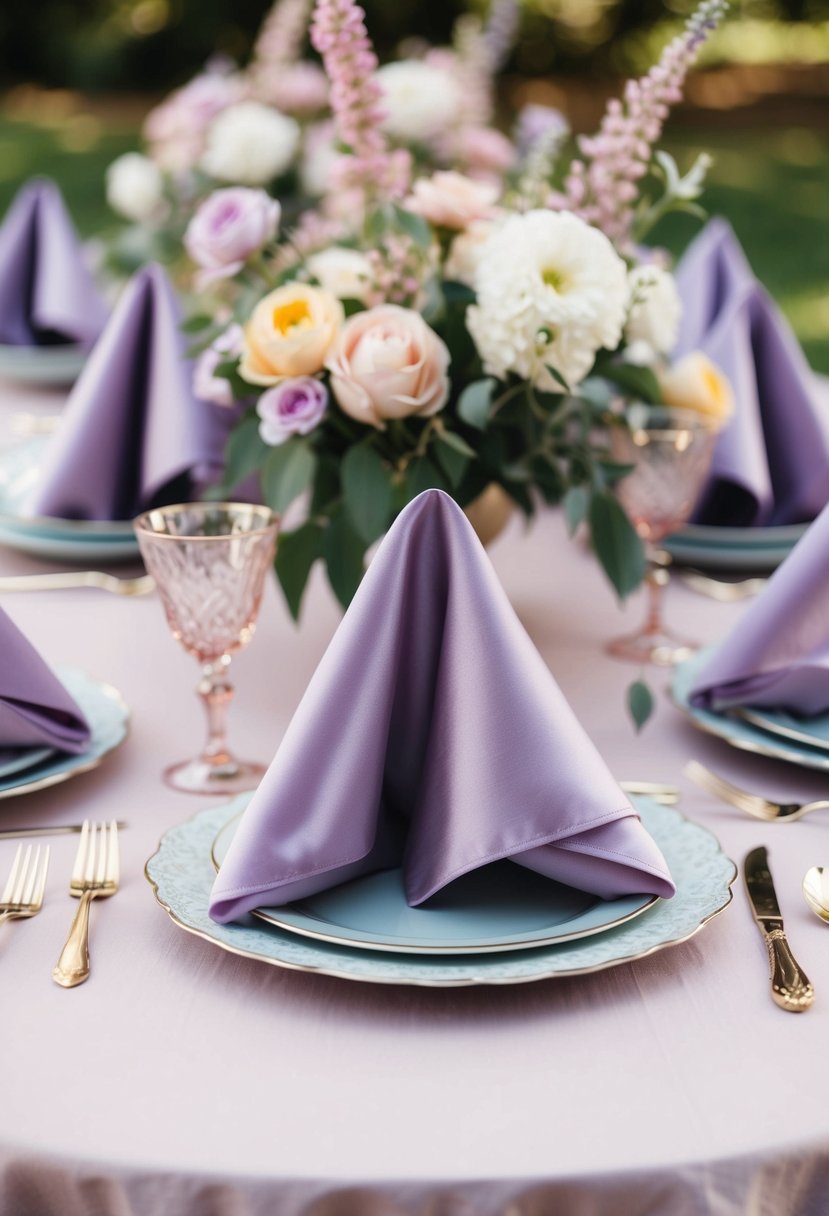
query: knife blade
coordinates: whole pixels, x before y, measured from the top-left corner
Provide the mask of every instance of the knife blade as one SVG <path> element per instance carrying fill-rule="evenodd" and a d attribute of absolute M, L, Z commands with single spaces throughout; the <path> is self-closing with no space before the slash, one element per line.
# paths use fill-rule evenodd
<path fill-rule="evenodd" d="M 73 833 L 81 833 L 83 826 L 80 822 L 76 824 L 65 825 L 18 827 L 0 829 L 0 839 L 9 839 Z M 116 826 L 120 831 L 128 826 L 126 822 L 119 821 Z"/>
<path fill-rule="evenodd" d="M 744 879 L 754 918 L 766 943 L 768 949 L 773 1000 L 782 1009 L 792 1012 L 803 1012 L 811 1006 L 814 1000 L 813 986 L 795 959 L 789 947 L 783 925 L 783 920 L 768 863 L 768 851 L 763 845 L 748 853 L 744 860 Z"/>

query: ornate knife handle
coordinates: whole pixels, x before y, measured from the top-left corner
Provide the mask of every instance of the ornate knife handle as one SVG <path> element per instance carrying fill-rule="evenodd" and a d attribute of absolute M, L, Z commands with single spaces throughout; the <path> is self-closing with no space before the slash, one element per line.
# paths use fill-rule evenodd
<path fill-rule="evenodd" d="M 811 1006 L 814 1000 L 814 990 L 811 983 L 795 959 L 790 949 L 784 930 L 778 928 L 766 933 L 766 943 L 768 948 L 773 999 L 778 1006 L 790 1012 L 803 1012 Z"/>

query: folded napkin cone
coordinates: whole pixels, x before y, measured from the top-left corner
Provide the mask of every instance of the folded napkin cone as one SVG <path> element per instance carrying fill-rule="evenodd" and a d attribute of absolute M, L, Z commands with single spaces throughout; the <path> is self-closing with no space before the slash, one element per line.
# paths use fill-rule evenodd
<path fill-rule="evenodd" d="M 258 905 L 288 902 L 375 870 L 402 864 L 407 901 L 417 906 L 461 874 L 507 857 L 561 882 L 608 897 L 635 892 L 672 896 L 674 888 L 664 859 L 584 732 L 511 607 L 474 532 L 459 507 L 445 494 L 431 489 L 405 508 L 379 549 L 354 600 L 311 681 L 272 764 L 244 814 L 212 891 L 209 914 L 219 922 L 237 918 Z"/>
<path fill-rule="evenodd" d="M 695 682 L 690 698 L 692 705 L 717 711 L 740 705 L 775 707 L 810 716 L 829 710 L 829 510 L 827 506 L 774 575 L 759 597 L 748 606 L 734 630 L 714 653 Z"/>
<path fill-rule="evenodd" d="M 80 243 L 57 187 L 49 180 L 36 180 L 26 184 L 15 197 L 0 228 L 0 344 L 29 346 L 62 343 L 92 344 L 103 329 L 109 309 L 97 290 L 84 260 Z"/>
<path fill-rule="evenodd" d="M 89 744 L 90 732 L 81 710 L 38 653 L 5 613 L 0 608 L 0 747 L 51 747 L 74 753 L 82 753 Z"/>
<path fill-rule="evenodd" d="M 787 321 L 755 278 L 731 227 L 722 219 L 711 220 L 686 253 L 677 270 L 677 283 L 684 306 L 676 355 L 700 349 L 722 368 L 734 389 L 736 413 L 717 441 L 709 479 L 694 516 L 696 523 L 737 526 L 782 525 L 813 520 L 829 499 L 829 391 L 810 368 Z"/>
<path fill-rule="evenodd" d="M 23 514 L 99 520 L 124 520 L 161 503 L 191 499 L 194 483 L 214 477 L 221 471 L 225 437 L 234 413 L 195 399 L 192 388 L 192 366 L 186 359 L 181 310 L 163 268 L 153 263 L 141 269 L 131 280 L 65 405 L 61 427 L 49 444 L 37 487 L 26 504 Z"/>

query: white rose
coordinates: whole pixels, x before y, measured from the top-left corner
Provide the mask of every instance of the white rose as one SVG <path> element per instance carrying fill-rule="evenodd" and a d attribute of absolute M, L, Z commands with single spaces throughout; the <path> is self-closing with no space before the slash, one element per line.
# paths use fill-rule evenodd
<path fill-rule="evenodd" d="M 270 107 L 254 101 L 246 101 L 230 107 L 219 115 L 212 123 L 207 134 L 206 149 L 201 160 L 201 168 L 211 176 L 223 181 L 254 186 L 264 185 L 287 170 L 295 157 L 298 148 L 300 131 L 296 122 Z"/>
<path fill-rule="evenodd" d="M 682 307 L 673 276 L 657 264 L 636 265 L 629 273 L 628 280 L 630 291 L 630 309 L 625 329 L 625 338 L 629 344 L 644 344 L 657 354 L 668 354 L 676 344 Z"/>
<path fill-rule="evenodd" d="M 455 78 L 442 68 L 417 60 L 405 60 L 385 65 L 378 70 L 375 77 L 383 92 L 381 104 L 386 116 L 381 125 L 385 132 L 394 139 L 407 143 L 424 143 L 442 133 L 458 121 L 463 103 L 461 91 Z"/>
<path fill-rule="evenodd" d="M 323 289 L 340 299 L 352 299 L 367 303 L 374 277 L 370 261 L 365 255 L 356 250 L 334 246 L 308 257 L 306 264 L 309 271 L 316 278 Z"/>
<path fill-rule="evenodd" d="M 161 170 L 148 157 L 136 152 L 131 152 L 122 155 L 110 164 L 106 172 L 106 195 L 109 205 L 119 214 L 131 221 L 140 222 L 159 215 L 163 208 L 163 197 L 164 179 Z"/>

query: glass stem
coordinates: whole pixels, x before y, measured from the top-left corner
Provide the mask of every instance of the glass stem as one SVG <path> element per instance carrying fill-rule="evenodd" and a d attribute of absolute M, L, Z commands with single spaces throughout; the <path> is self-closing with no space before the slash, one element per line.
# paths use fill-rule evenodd
<path fill-rule="evenodd" d="M 202 678 L 197 686 L 197 692 L 205 706 L 208 728 L 207 741 L 200 758 L 205 764 L 229 774 L 236 769 L 236 761 L 228 747 L 226 721 L 228 707 L 234 696 L 234 689 L 225 676 L 231 662 L 230 655 L 224 655 L 214 663 L 208 663 L 203 666 Z"/>
<path fill-rule="evenodd" d="M 663 618 L 664 596 L 664 590 L 669 581 L 669 574 L 665 566 L 658 561 L 650 558 L 646 577 L 647 595 L 647 612 L 644 633 L 649 636 L 661 636 L 664 631 Z"/>

